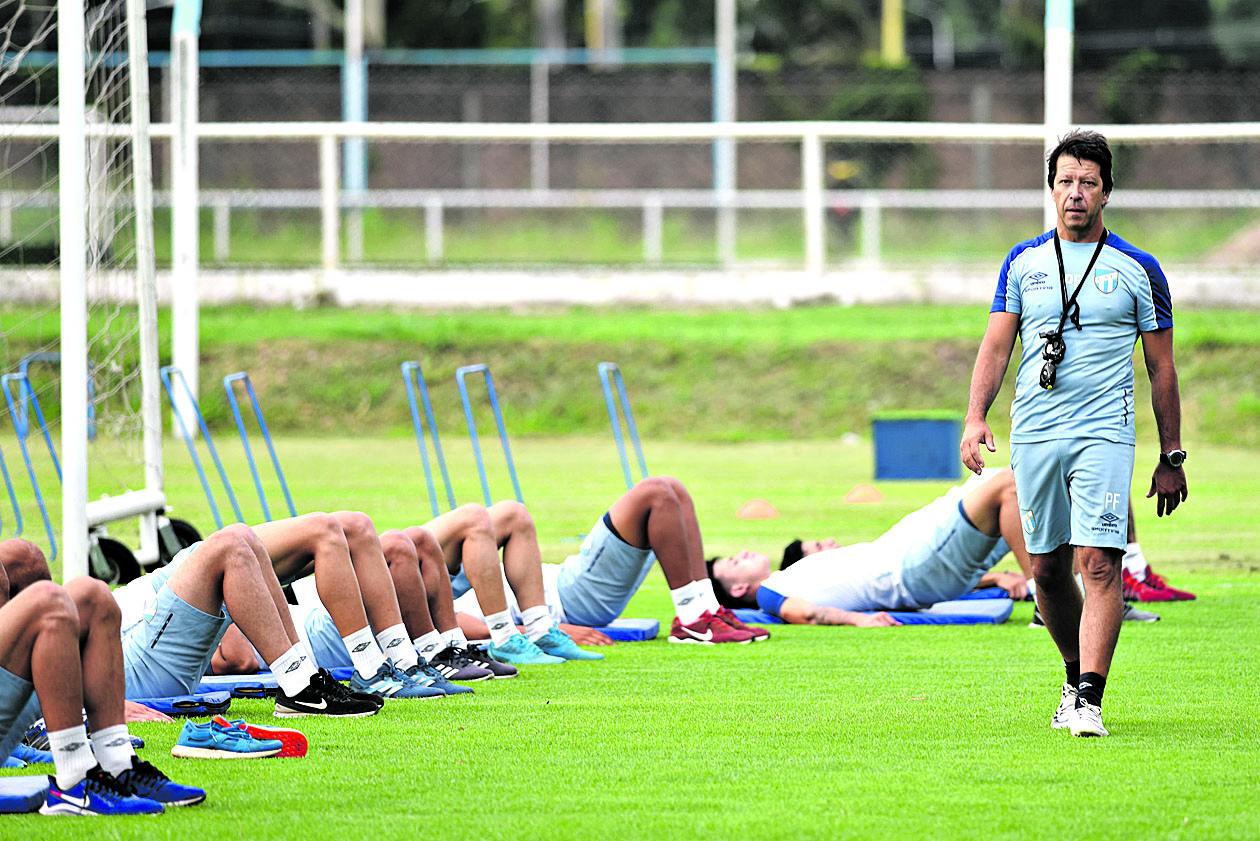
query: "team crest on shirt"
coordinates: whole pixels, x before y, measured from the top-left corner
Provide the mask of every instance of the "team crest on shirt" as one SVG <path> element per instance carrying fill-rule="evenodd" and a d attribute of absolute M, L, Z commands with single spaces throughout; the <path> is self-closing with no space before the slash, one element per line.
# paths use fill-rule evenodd
<path fill-rule="evenodd" d="M 1119 271 L 1113 271 L 1105 273 L 1099 271 L 1095 271 L 1094 279 L 1094 283 L 1097 289 L 1104 294 L 1109 294 L 1115 291 L 1119 285 Z"/>
<path fill-rule="evenodd" d="M 1032 510 L 1022 510 L 1021 514 L 1021 518 L 1024 530 L 1026 534 L 1033 534 L 1035 530 L 1036 524 L 1034 513 Z"/>

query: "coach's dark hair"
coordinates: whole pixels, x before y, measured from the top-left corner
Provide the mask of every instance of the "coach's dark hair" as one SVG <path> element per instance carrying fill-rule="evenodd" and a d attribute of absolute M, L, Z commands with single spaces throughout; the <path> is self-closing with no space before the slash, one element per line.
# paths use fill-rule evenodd
<path fill-rule="evenodd" d="M 722 583 L 714 574 L 713 566 L 720 556 L 713 556 L 705 561 L 707 575 L 711 581 L 716 599 L 721 606 L 732 609 L 746 607 L 749 603 L 730 594 Z"/>
<path fill-rule="evenodd" d="M 1050 189 L 1054 187 L 1058 159 L 1064 155 L 1078 159 L 1091 161 L 1098 164 L 1101 172 L 1103 191 L 1110 194 L 1113 187 L 1112 164 L 1112 154 L 1107 139 L 1097 132 L 1077 129 L 1065 135 L 1048 155 L 1048 169 L 1047 182 Z"/>
<path fill-rule="evenodd" d="M 785 547 L 779 569 L 785 570 L 804 557 L 803 544 L 800 538 L 794 540 Z"/>

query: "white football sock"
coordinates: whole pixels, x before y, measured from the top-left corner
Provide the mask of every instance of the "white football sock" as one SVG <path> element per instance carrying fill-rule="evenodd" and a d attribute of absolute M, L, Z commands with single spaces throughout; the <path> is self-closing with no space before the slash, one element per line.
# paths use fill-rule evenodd
<path fill-rule="evenodd" d="M 513 623 L 510 610 L 504 611 L 486 616 L 485 620 L 490 632 L 493 644 L 497 646 L 502 645 L 512 636 L 518 632 L 516 627 Z"/>
<path fill-rule="evenodd" d="M 413 644 L 420 658 L 428 664 L 439 653 L 447 647 L 447 643 L 442 634 L 435 630 L 414 638 Z"/>
<path fill-rule="evenodd" d="M 722 608 L 716 597 L 712 580 L 706 577 L 694 582 L 694 586 L 697 587 L 701 595 L 701 602 L 704 606 L 706 610 L 715 614 Z"/>
<path fill-rule="evenodd" d="M 680 622 L 684 625 L 689 625 L 697 621 L 707 608 L 703 603 L 697 582 L 690 582 L 678 588 L 669 590 Z"/>
<path fill-rule="evenodd" d="M 132 758 L 135 754 L 125 722 L 124 723 L 94 731 L 90 736 L 93 752 L 102 768 L 107 772 L 116 777 L 123 771 L 132 767 Z"/>
<path fill-rule="evenodd" d="M 522 622 L 525 628 L 525 633 L 528 639 L 535 641 L 550 631 L 554 624 L 548 607 L 545 604 L 523 609 L 522 614 Z"/>
<path fill-rule="evenodd" d="M 98 764 L 84 725 L 80 724 L 74 727 L 47 733 L 56 771 L 55 775 L 58 788 L 64 791 L 72 788 L 84 779 L 88 770 Z"/>
<path fill-rule="evenodd" d="M 448 647 L 467 648 L 470 643 L 460 627 L 457 626 L 453 629 L 441 632 L 442 637 Z"/>
<path fill-rule="evenodd" d="M 345 644 L 355 670 L 364 678 L 371 679 L 386 660 L 373 635 L 370 625 L 364 627 L 342 638 Z"/>
<path fill-rule="evenodd" d="M 279 688 L 289 697 L 296 696 L 306 689 L 317 672 L 317 664 L 304 643 L 299 641 L 268 666 L 275 677 Z"/>
<path fill-rule="evenodd" d="M 405 672 L 418 664 L 417 654 L 404 625 L 400 623 L 383 631 L 376 635 L 376 641 L 387 658 L 393 662 L 398 669 Z"/>
<path fill-rule="evenodd" d="M 1124 570 L 1140 582 L 1145 580 L 1148 563 L 1137 541 L 1127 544 L 1122 561 Z"/>

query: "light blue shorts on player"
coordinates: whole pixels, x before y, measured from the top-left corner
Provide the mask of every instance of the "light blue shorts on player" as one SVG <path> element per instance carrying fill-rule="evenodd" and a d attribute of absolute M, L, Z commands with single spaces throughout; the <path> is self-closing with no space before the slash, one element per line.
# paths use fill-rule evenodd
<path fill-rule="evenodd" d="M 961 501 L 941 520 L 931 538 L 913 551 L 902 562 L 902 586 L 921 607 L 956 599 L 973 589 L 983 575 L 1011 550 L 1003 538 L 987 535 L 977 529 L 964 514 Z"/>
<path fill-rule="evenodd" d="M 608 515 L 604 515 L 595 525 L 585 539 L 578 554 L 563 562 L 557 583 L 561 606 L 568 621 L 574 624 L 596 627 L 607 625 L 620 615 L 651 569 L 656 559 L 651 550 L 635 547 L 622 540 L 609 526 Z"/>
<path fill-rule="evenodd" d="M 1063 545 L 1122 549 L 1126 548 L 1129 499 L 1134 463 L 1135 446 L 1093 438 L 1011 444 L 1011 463 L 1015 475 L 1021 520 L 1028 551 L 1037 554 L 1051 553 Z"/>
<path fill-rule="evenodd" d="M 0 761 L 6 758 L 23 737 L 28 726 L 41 716 L 41 710 L 32 683 L 0 667 Z"/>
<path fill-rule="evenodd" d="M 326 609 L 320 605 L 309 610 L 304 618 L 304 626 L 310 649 L 319 666 L 328 669 L 352 667 L 352 661 L 343 639 Z"/>
<path fill-rule="evenodd" d="M 122 641 L 127 699 L 169 697 L 191 693 L 206 673 L 213 653 L 232 620 L 223 607 L 216 617 L 190 605 L 175 594 L 167 584 L 172 574 L 200 543 L 181 551 L 169 565 L 151 574 L 157 578 L 152 583 L 157 591 L 157 601 L 142 621 L 125 630 Z"/>
<path fill-rule="evenodd" d="M 450 578 L 453 599 L 457 599 L 469 591 L 473 589 L 471 583 L 466 574 L 465 568 L 461 565 L 459 571 Z"/>

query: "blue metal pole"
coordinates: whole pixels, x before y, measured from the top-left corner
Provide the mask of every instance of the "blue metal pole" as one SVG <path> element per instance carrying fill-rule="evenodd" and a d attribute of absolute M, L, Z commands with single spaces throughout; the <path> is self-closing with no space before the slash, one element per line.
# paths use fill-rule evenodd
<path fill-rule="evenodd" d="M 30 390 L 29 379 L 23 374 L 7 374 L 0 377 L 0 382 L 14 427 L 36 503 L 41 516 L 50 548 L 50 560 L 56 560 L 58 553 L 58 547 L 55 535 L 27 444 L 30 426 L 26 411 L 20 408 L 11 388 L 11 383 L 18 383 L 19 395 L 29 390 L 29 398 L 42 427 L 46 428 L 36 395 Z M 52 448 L 51 439 L 45 438 L 55 465 L 57 463 L 55 449 Z M 58 464 L 58 479 L 62 478 Z"/>
<path fill-rule="evenodd" d="M 523 497 L 509 443 L 504 420 L 498 400 L 491 373 L 487 365 L 483 364 L 460 367 L 455 374 L 465 414 L 466 422 L 483 491 L 483 497 L 487 506 L 492 505 L 492 499 L 466 381 L 469 375 L 480 374 L 484 376 L 490 406 L 495 419 L 507 467 L 517 501 L 523 502 Z"/>
<path fill-rule="evenodd" d="M 287 483 L 276 453 L 265 419 L 248 373 L 242 371 L 224 377 L 224 385 L 255 484 L 265 518 L 270 521 L 271 516 L 259 474 L 252 454 L 239 405 L 235 393 L 233 384 L 238 381 L 243 384 L 269 455 L 291 517 L 297 516 Z"/>
<path fill-rule="evenodd" d="M 453 489 L 440 441 L 431 402 L 422 369 L 418 361 L 406 361 L 400 366 L 407 393 L 412 420 L 425 476 L 428 494 L 434 518 L 441 514 L 429 459 L 425 437 L 425 423 L 431 439 L 445 488 L 449 509 L 454 509 L 456 505 Z M 421 422 L 420 411 L 422 405 L 426 422 Z"/>
<path fill-rule="evenodd" d="M 159 370 L 175 420 L 199 476 L 217 528 L 222 528 L 224 524 L 204 471 L 192 437 L 174 394 L 173 379 L 177 377 L 183 388 L 185 399 L 196 419 L 201 434 L 238 522 L 245 522 L 244 517 L 203 415 L 187 381 L 180 369 L 175 366 L 166 366 Z"/>

